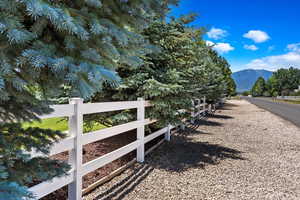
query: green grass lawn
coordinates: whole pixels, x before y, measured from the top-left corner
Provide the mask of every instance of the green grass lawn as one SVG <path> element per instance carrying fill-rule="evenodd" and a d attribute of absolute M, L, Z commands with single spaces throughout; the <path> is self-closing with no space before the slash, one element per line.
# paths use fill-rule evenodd
<path fill-rule="evenodd" d="M 296 100 L 277 100 L 279 99 L 275 100 L 278 102 L 281 102 L 293 104 L 300 104 L 300 101 Z"/>
<path fill-rule="evenodd" d="M 22 125 L 23 128 L 36 127 L 45 129 L 49 129 L 61 131 L 67 131 L 68 129 L 68 121 L 63 118 L 50 118 L 48 119 L 44 119 L 40 121 L 42 122 L 35 121 L 31 123 L 27 122 Z M 84 132 L 87 132 L 99 130 L 107 127 L 99 123 L 95 122 L 96 123 L 93 123 L 92 127 L 84 126 Z"/>

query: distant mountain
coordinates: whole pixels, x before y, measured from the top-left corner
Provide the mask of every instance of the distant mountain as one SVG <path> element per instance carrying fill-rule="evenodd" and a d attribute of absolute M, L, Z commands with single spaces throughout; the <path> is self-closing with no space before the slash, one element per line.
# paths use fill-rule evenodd
<path fill-rule="evenodd" d="M 251 90 L 252 87 L 256 81 L 260 76 L 267 80 L 271 77 L 272 73 L 271 71 L 263 70 L 247 69 L 241 71 L 235 72 L 232 74 L 232 78 L 233 78 L 237 86 L 237 92 L 241 92 Z"/>

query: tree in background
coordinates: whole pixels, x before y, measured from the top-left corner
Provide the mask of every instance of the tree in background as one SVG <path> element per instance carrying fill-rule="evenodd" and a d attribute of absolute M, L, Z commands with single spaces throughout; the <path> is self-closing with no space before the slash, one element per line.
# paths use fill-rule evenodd
<path fill-rule="evenodd" d="M 300 84 L 300 69 L 299 69 L 291 67 L 288 69 L 280 69 L 273 73 L 271 80 L 272 89 L 278 93 L 280 95 L 288 95 L 296 89 L 297 89 Z"/>
<path fill-rule="evenodd" d="M 253 96 L 264 96 L 271 97 L 269 96 L 275 97 L 279 95 L 292 95 L 294 94 L 294 90 L 298 89 L 298 88 L 300 84 L 300 69 L 299 69 L 291 67 L 287 69 L 280 69 L 272 73 L 274 74 L 265 82 L 260 76 L 259 78 L 254 85 L 251 91 Z"/>
<path fill-rule="evenodd" d="M 265 81 L 263 77 L 259 77 L 255 83 L 251 90 L 251 93 L 253 97 L 264 96 L 264 95 L 266 91 L 266 85 Z"/>
<path fill-rule="evenodd" d="M 124 0 L 112 0 L 108 1 L 94 0 L 77 1 L 4 0 L 0 2 L 0 121 L 0 181 L 1 199 L 13 199 L 32 198 L 23 186 L 33 182 L 46 180 L 56 176 L 64 175 L 69 167 L 58 161 L 50 160 L 45 157 L 31 158 L 29 154 L 25 152 L 34 149 L 47 155 L 50 145 L 65 136 L 61 133 L 39 129 L 23 129 L 19 122 L 37 119 L 36 115 L 51 112 L 48 105 L 54 99 L 61 96 L 79 96 L 87 99 L 101 90 L 102 83 L 107 82 L 111 84 L 117 83 L 118 79 L 113 69 L 123 66 L 133 66 L 137 68 L 145 63 L 141 56 L 151 53 L 155 48 L 139 33 L 155 19 L 163 19 L 171 3 L 177 4 L 177 0 L 136 0 L 132 1 Z"/>
<path fill-rule="evenodd" d="M 244 96 L 247 96 L 251 94 L 250 91 L 246 91 L 242 92 L 243 97 Z"/>
<path fill-rule="evenodd" d="M 278 96 L 278 92 L 276 88 L 277 82 L 276 84 L 276 80 L 274 76 L 271 76 L 266 83 L 266 89 L 269 95 L 269 96 L 274 97 Z"/>

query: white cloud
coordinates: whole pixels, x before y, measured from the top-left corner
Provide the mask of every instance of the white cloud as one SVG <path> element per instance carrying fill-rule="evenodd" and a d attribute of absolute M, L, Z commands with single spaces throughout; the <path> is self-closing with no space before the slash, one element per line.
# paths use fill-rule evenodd
<path fill-rule="evenodd" d="M 246 32 L 243 36 L 244 37 L 252 40 L 257 43 L 261 43 L 266 41 L 270 39 L 270 37 L 266 32 L 259 30 L 250 30 L 250 32 L 249 30 L 247 34 Z"/>
<path fill-rule="evenodd" d="M 254 51 L 258 50 L 258 47 L 254 45 L 244 45 L 244 48 L 248 50 Z"/>
<path fill-rule="evenodd" d="M 215 45 L 215 43 L 211 41 L 208 41 L 207 39 L 206 44 L 207 46 L 211 46 Z"/>
<path fill-rule="evenodd" d="M 211 28 L 209 32 L 207 32 L 207 34 L 209 38 L 217 40 L 223 38 L 227 36 L 227 31 L 222 29 L 216 28 L 212 27 L 214 28 Z"/>
<path fill-rule="evenodd" d="M 234 50 L 234 47 L 232 46 L 228 43 L 217 43 L 213 48 L 217 51 L 221 53 L 226 53 L 230 51 Z"/>
<path fill-rule="evenodd" d="M 235 49 L 235 48 L 228 43 L 215 43 L 211 41 L 206 41 L 206 43 L 207 45 L 212 47 L 215 50 L 221 54 L 230 52 L 231 51 Z"/>
<path fill-rule="evenodd" d="M 285 54 L 270 56 L 265 57 L 257 59 L 252 60 L 252 61 L 244 66 L 247 68 L 260 69 L 264 69 L 274 71 L 280 68 L 288 68 L 291 66 L 295 67 L 300 68 L 300 52 L 296 52 L 292 51 Z"/>
<path fill-rule="evenodd" d="M 300 43 L 293 43 L 295 44 L 291 44 L 287 45 L 287 49 L 290 51 L 299 52 L 300 54 Z"/>

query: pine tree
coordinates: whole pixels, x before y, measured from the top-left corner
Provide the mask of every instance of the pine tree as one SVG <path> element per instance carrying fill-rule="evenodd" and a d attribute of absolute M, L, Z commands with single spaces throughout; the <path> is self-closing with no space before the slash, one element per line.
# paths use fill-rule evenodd
<path fill-rule="evenodd" d="M 150 100 L 154 106 L 147 110 L 148 117 L 154 118 L 159 120 L 160 125 L 164 126 L 169 123 L 174 124 L 180 123 L 182 119 L 190 117 L 191 99 L 201 98 L 205 95 L 214 101 L 226 94 L 228 79 L 227 73 L 230 72 L 229 66 L 225 60 L 217 55 L 217 53 L 207 46 L 201 37 L 203 33 L 203 29 L 195 29 L 186 25 L 193 20 L 195 15 L 191 15 L 176 19 L 172 19 L 169 23 L 157 21 L 147 28 L 143 33 L 153 45 L 159 47 L 160 51 L 148 54 L 144 58 L 145 64 L 141 67 L 134 67 L 125 65 L 118 68 L 117 70 L 123 81 L 121 85 L 117 88 L 111 88 L 108 84 L 102 93 L 96 95 L 93 100 L 98 101 L 125 100 L 135 100 L 139 97 Z M 135 115 L 131 112 L 125 111 L 113 117 L 113 122 L 128 121 L 134 119 Z M 102 116 L 102 123 L 111 115 Z M 188 112 L 183 113 L 177 111 L 184 109 Z"/>
<path fill-rule="evenodd" d="M 118 83 L 119 79 L 114 70 L 120 66 L 125 65 L 139 67 L 145 62 L 140 58 L 156 49 L 141 35 L 142 30 L 148 26 L 153 19 L 163 19 L 171 4 L 176 4 L 178 0 L 111 0 L 107 1 L 97 0 L 52 1 L 48 0 L 0 0 L 0 7 L 0 135 L 0 181 L 1 199 L 22 199 L 21 197 L 32 198 L 24 186 L 33 182 L 47 180 L 55 176 L 64 175 L 68 167 L 58 161 L 45 159 L 45 157 L 32 158 L 23 151 L 34 149 L 46 154 L 49 147 L 64 135 L 50 130 L 32 129 L 23 129 L 19 123 L 36 119 L 36 115 L 51 112 L 49 104 L 59 97 L 67 97 L 74 96 L 88 99 L 101 90 L 103 82 L 108 82 L 112 85 Z M 61 167 L 59 171 L 55 167 L 55 165 Z M 36 168 L 36 171 L 31 171 L 32 167 Z"/>
<path fill-rule="evenodd" d="M 38 128 L 31 128 L 23 129 L 19 123 L 12 123 L 8 124 L 0 124 L 0 153 L 1 157 L 0 162 L 0 199 L 6 199 L 11 200 L 22 199 L 22 197 L 30 199 L 34 196 L 26 190 L 28 189 L 23 186 L 37 182 L 46 181 L 55 177 L 59 177 L 67 174 L 67 171 L 71 168 L 66 164 L 59 160 L 49 159 L 46 157 L 40 156 L 32 158 L 28 152 L 35 150 L 36 152 L 40 152 L 47 155 L 52 144 L 65 136 L 65 135 L 58 131 L 46 130 Z"/>
<path fill-rule="evenodd" d="M 207 98 L 209 102 L 214 103 L 220 99 L 221 98 L 234 94 L 236 89 L 235 84 L 231 76 L 231 73 L 230 66 L 226 60 L 210 47 L 209 46 L 210 49 L 208 58 L 210 59 L 213 66 L 214 66 L 214 70 L 210 70 L 212 76 L 210 80 L 210 86 L 208 91 Z"/>
<path fill-rule="evenodd" d="M 189 109 L 192 101 L 185 95 L 187 93 L 184 87 L 185 83 L 183 71 L 184 67 L 188 64 L 189 60 L 194 58 L 193 54 L 187 46 L 192 43 L 190 33 L 185 31 L 184 23 L 175 21 L 168 23 L 158 20 L 149 27 L 145 29 L 143 33 L 150 43 L 158 47 L 159 51 L 148 54 L 144 58 L 145 64 L 141 67 L 130 66 L 126 65 L 121 66 L 117 69 L 118 73 L 123 80 L 121 85 L 116 90 L 108 86 L 104 92 L 95 97 L 94 101 L 121 100 L 135 100 L 139 97 L 143 97 L 144 99 L 151 100 L 154 105 L 147 113 L 149 117 L 159 119 L 161 124 L 165 124 L 168 122 L 175 123 L 185 116 L 184 113 L 178 113 L 177 110 L 186 108 Z M 128 121 L 134 119 L 134 114 L 131 114 L 126 111 L 113 117 L 115 123 L 122 121 Z"/>
<path fill-rule="evenodd" d="M 101 82 L 108 80 L 115 81 L 116 77 L 114 72 L 110 70 L 120 65 L 140 66 L 144 62 L 139 58 L 153 49 L 140 33 L 154 17 L 162 18 L 168 9 L 169 1 L 150 0 L 139 0 L 133 1 L 121 0 L 103 1 L 97 0 L 75 1 L 7 0 L 1 0 L 0 5 L 0 42 L 0 88 L 1 92 L 0 101 L 8 101 L 18 95 L 27 100 L 29 104 L 33 101 L 26 91 L 33 87 L 37 87 L 43 97 L 51 97 L 62 93 L 62 86 L 70 86 L 71 90 L 70 95 L 88 98 L 101 89 Z M 177 3 L 174 0 L 169 2 Z"/>

